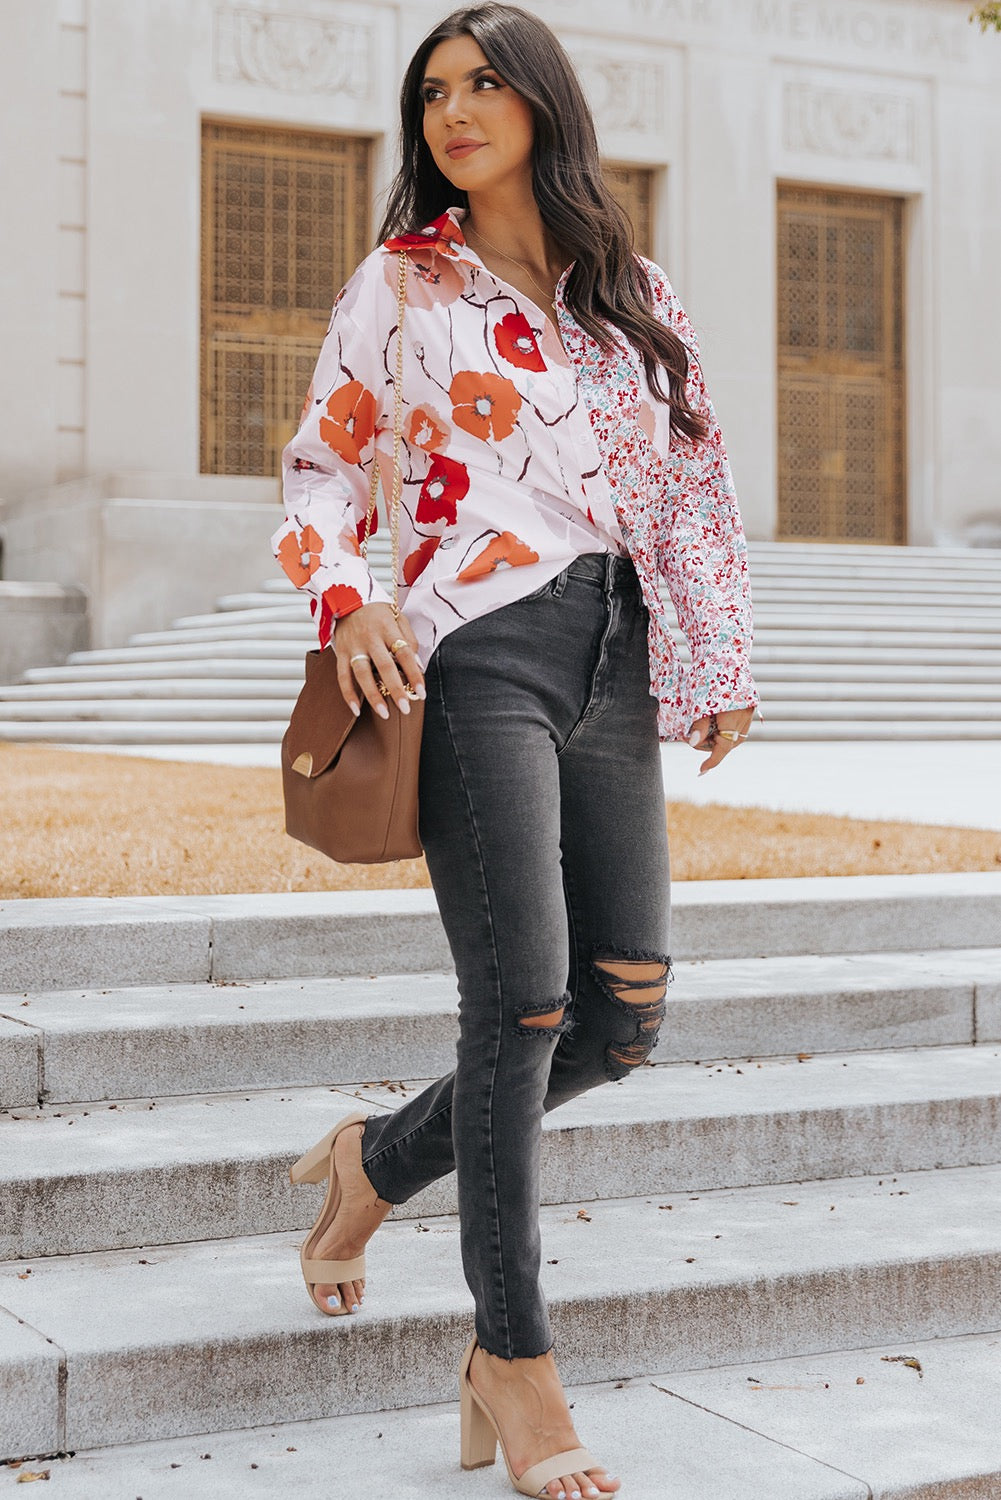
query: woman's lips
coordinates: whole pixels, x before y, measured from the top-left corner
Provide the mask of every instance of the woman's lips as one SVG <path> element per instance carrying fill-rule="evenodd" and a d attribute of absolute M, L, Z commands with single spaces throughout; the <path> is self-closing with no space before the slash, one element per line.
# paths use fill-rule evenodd
<path fill-rule="evenodd" d="M 465 144 L 457 145 L 447 148 L 447 153 L 451 159 L 455 159 L 465 157 L 477 150 L 486 143 L 474 142 Z"/>

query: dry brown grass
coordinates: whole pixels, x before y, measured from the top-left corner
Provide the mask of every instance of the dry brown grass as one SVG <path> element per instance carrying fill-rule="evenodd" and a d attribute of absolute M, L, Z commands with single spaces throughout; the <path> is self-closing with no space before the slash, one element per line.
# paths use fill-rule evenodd
<path fill-rule="evenodd" d="M 385 866 L 338 866 L 289 839 L 284 833 L 279 772 L 56 750 L 42 746 L 0 746 L 0 898 L 299 891 L 428 886 L 423 860 Z M 727 807 L 668 803 L 673 879 L 684 880 L 999 869 L 1001 865 L 1001 833 Z"/>

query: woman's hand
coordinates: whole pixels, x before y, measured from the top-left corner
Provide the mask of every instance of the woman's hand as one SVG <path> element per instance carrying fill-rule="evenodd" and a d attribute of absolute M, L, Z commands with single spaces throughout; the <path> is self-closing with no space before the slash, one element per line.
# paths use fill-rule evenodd
<path fill-rule="evenodd" d="M 718 733 L 709 734 L 714 719 L 719 729 L 747 735 L 755 711 L 753 707 L 722 711 L 712 716 L 705 716 L 694 721 L 688 741 L 696 750 L 710 749 L 712 753 L 703 763 L 698 774 L 701 776 L 719 764 L 721 760 L 743 741 L 728 738 Z"/>
<path fill-rule="evenodd" d="M 377 603 L 364 606 L 337 620 L 334 631 L 334 648 L 337 659 L 338 682 L 345 700 L 356 716 L 360 713 L 359 689 L 376 713 L 383 718 L 389 718 L 389 709 L 376 681 L 378 676 L 401 713 L 409 714 L 408 684 L 422 700 L 425 696 L 425 686 L 416 651 L 417 639 L 410 625 L 402 613 L 397 620 L 388 604 Z"/>

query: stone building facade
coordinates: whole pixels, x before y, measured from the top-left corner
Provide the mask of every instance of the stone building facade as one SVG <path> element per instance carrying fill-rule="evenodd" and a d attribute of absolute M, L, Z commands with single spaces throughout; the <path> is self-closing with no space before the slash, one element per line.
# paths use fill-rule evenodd
<path fill-rule="evenodd" d="M 89 595 L 93 644 L 111 644 L 267 575 L 278 494 L 273 462 L 298 410 L 334 292 L 373 241 L 380 196 L 393 169 L 398 82 L 412 47 L 448 6 L 413 0 L 0 0 L 3 246 L 0 256 L 0 523 L 3 578 L 73 583 Z M 963 0 L 602 0 L 525 0 L 561 34 L 593 100 L 610 181 L 633 209 L 642 246 L 667 269 L 700 333 L 706 372 L 727 438 L 749 536 L 925 545 L 1001 543 L 1001 40 L 972 26 Z"/>

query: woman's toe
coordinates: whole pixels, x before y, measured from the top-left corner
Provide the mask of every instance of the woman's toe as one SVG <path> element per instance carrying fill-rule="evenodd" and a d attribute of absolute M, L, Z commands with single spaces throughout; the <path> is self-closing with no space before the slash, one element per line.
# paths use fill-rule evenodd
<path fill-rule="evenodd" d="M 339 1291 L 336 1285 L 317 1285 L 316 1292 L 320 1300 L 328 1306 L 334 1308 L 338 1307 L 340 1302 Z"/>

